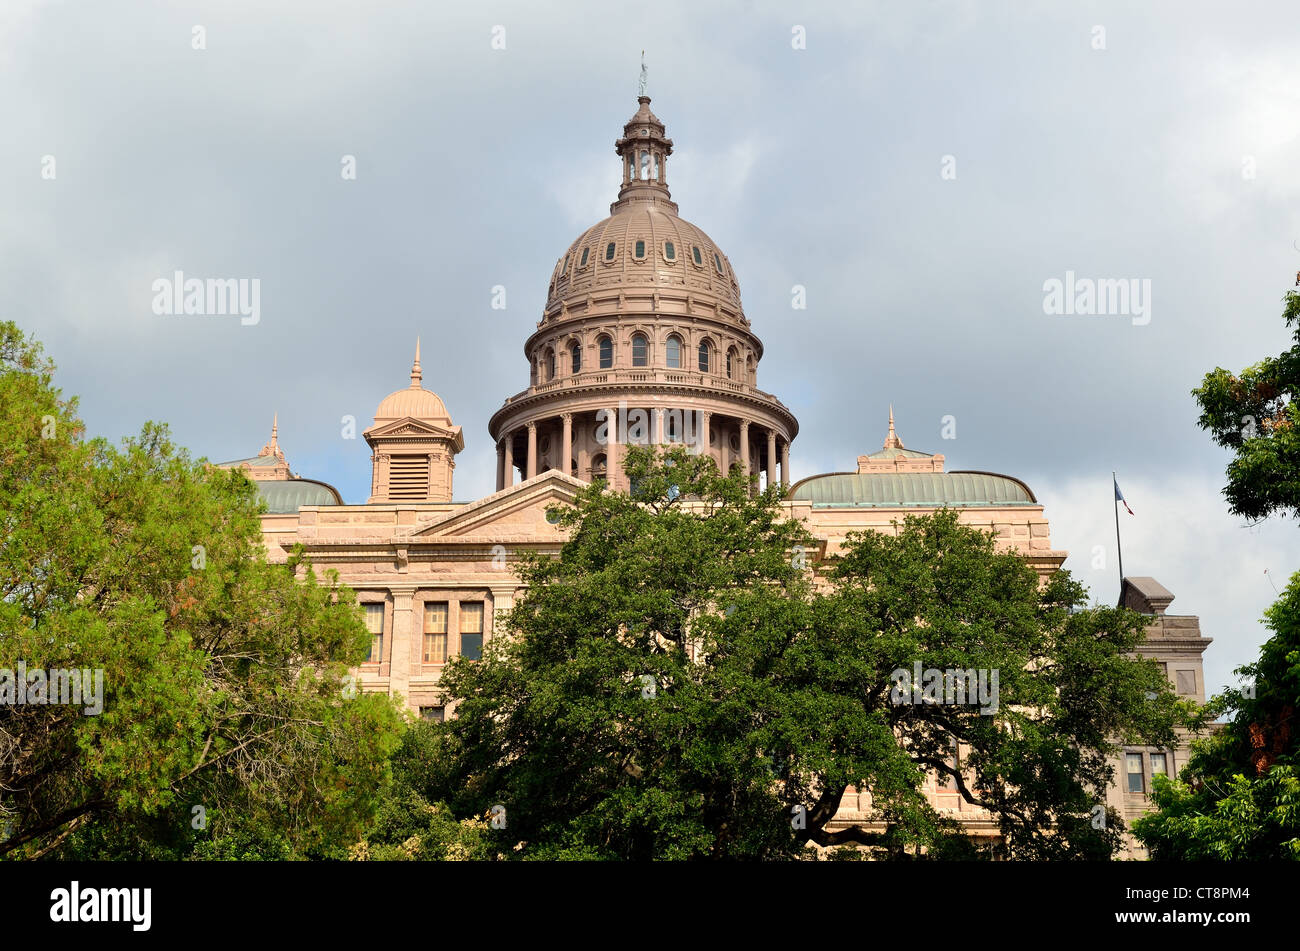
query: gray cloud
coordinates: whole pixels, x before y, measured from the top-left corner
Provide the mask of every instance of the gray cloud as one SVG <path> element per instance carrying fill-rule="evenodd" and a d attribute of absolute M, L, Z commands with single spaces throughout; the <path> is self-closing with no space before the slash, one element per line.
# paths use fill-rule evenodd
<path fill-rule="evenodd" d="M 273 410 L 292 465 L 363 501 L 370 476 L 365 443 L 340 439 L 340 417 L 352 413 L 363 429 L 380 398 L 405 382 L 416 334 L 423 335 L 425 376 L 467 434 L 455 481 L 459 499 L 490 492 L 495 455 L 485 428 L 493 409 L 528 382 L 521 344 L 539 316 L 553 263 L 581 230 L 607 213 L 619 174 L 611 145 L 633 108 L 640 49 L 647 49 L 653 106 L 677 144 L 668 175 L 682 212 L 725 247 L 740 278 L 747 312 L 767 346 L 758 382 L 793 407 L 804 427 L 793 451 L 796 476 L 843 469 L 881 443 L 889 401 L 907 445 L 946 453 L 951 468 L 993 469 L 1024 477 L 1047 503 L 1055 539 L 1101 599 L 1113 599 L 1114 580 L 1089 568 L 1092 544 L 1109 544 L 1109 471 L 1115 469 L 1139 513 L 1125 567 L 1161 579 L 1216 640 L 1206 661 L 1212 687 L 1264 639 L 1256 618 L 1272 597 L 1261 564 L 1282 584 L 1300 554 L 1290 524 L 1245 531 L 1217 495 L 1226 458 L 1197 428 L 1189 391 L 1213 365 L 1239 367 L 1287 346 L 1278 301 L 1299 268 L 1295 123 L 1300 89 L 1286 3 L 1257 3 L 1248 13 L 1200 4 L 1101 4 L 1004 12 L 964 2 L 860 11 L 837 5 L 657 3 L 654 8 L 501 4 L 485 12 L 424 4 L 54 3 L 9 2 L 0 20 L 0 208 L 0 313 L 42 337 L 94 432 L 120 438 L 149 417 L 169 421 L 181 443 L 215 460 L 249 455 L 265 441 Z M 261 278 L 263 320 L 252 328 L 230 318 L 159 318 L 150 311 L 151 281 L 179 269 L 193 276 Z M 1152 321 L 1044 315 L 1043 281 L 1075 274 L 1152 281 Z M 357 181 L 339 178 L 341 156 L 357 156 Z M 790 308 L 792 285 L 807 287 L 808 310 Z M 58 179 L 40 180 L 43 155 L 56 156 Z M 488 305 L 495 284 L 508 288 L 505 312 Z M 940 420 L 955 415 L 958 439 L 940 439 Z M 807 28 L 807 50 L 790 48 L 793 25 Z M 506 27 L 506 50 L 489 48 L 493 25 Z M 206 26 L 207 50 L 191 49 L 193 25 Z M 956 157 L 957 179 L 940 179 L 943 155 Z M 1106 28 L 1106 50 L 1091 48 L 1095 25 Z"/>

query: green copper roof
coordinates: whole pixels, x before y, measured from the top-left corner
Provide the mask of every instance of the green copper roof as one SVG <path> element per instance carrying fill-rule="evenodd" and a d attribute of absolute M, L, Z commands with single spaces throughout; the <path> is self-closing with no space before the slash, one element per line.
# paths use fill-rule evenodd
<path fill-rule="evenodd" d="M 1032 505 L 1038 502 L 1025 484 L 1013 478 L 990 473 L 957 471 L 948 473 L 836 473 L 810 477 L 792 487 L 791 498 L 812 502 L 814 506 L 837 507 L 891 507 L 908 506 L 941 507 Z"/>
<path fill-rule="evenodd" d="M 316 505 L 341 505 L 342 501 L 337 491 L 329 485 L 312 480 L 300 479 L 268 480 L 254 482 L 261 497 L 266 503 L 268 514 L 296 514 L 301 506 Z"/>

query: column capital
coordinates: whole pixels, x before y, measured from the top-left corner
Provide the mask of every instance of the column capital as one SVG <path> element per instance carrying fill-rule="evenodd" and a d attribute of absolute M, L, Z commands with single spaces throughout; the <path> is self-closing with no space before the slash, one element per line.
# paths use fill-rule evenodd
<path fill-rule="evenodd" d="M 535 433 L 537 426 L 536 421 L 530 421 L 526 423 L 526 427 L 530 434 Z"/>
<path fill-rule="evenodd" d="M 562 412 L 560 415 L 561 420 L 566 423 L 571 423 L 573 419 L 573 412 Z"/>

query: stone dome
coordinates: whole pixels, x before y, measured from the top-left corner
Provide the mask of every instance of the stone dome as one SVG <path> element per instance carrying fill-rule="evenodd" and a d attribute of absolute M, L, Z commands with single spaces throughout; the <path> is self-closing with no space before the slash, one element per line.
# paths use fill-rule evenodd
<path fill-rule="evenodd" d="M 741 305 L 739 285 L 727 256 L 702 229 L 676 215 L 666 202 L 624 206 L 582 233 L 557 262 L 548 293 L 546 311 L 583 299 L 587 294 L 614 287 L 644 287 L 668 290 L 685 290 L 701 298 L 717 299 L 739 312 Z"/>
<path fill-rule="evenodd" d="M 431 420 L 449 420 L 449 415 L 442 400 L 433 392 L 423 388 L 408 387 L 394 392 L 385 398 L 379 405 L 375 413 L 376 422 L 399 419 L 407 417 Z"/>
<path fill-rule="evenodd" d="M 450 426 L 450 416 L 441 398 L 433 392 L 422 387 L 422 371 L 420 363 L 419 343 L 417 339 L 415 358 L 411 373 L 411 382 L 408 387 L 393 392 L 383 399 L 377 408 L 374 417 L 376 425 L 408 417 L 424 420 L 438 421 Z"/>

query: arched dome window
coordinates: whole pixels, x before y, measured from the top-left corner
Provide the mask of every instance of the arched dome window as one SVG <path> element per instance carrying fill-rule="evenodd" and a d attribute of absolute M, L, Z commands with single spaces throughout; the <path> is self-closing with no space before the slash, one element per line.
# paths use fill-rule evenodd
<path fill-rule="evenodd" d="M 556 358 L 553 350 L 548 349 L 545 358 L 545 381 L 548 382 L 554 380 L 556 373 Z"/>
<path fill-rule="evenodd" d="M 576 341 L 570 345 L 569 349 L 571 365 L 571 372 L 576 375 L 581 372 L 581 359 L 582 355 L 580 346 Z"/>
<path fill-rule="evenodd" d="M 735 375 L 738 369 L 737 362 L 738 364 L 737 353 L 734 347 L 728 350 L 726 361 L 726 372 L 728 379 L 735 379 Z"/>
<path fill-rule="evenodd" d="M 700 343 L 698 350 L 698 367 L 701 372 L 707 373 L 711 371 L 712 357 L 712 349 L 709 341 L 705 340 Z"/>
<path fill-rule="evenodd" d="M 591 476 L 593 480 L 606 478 L 607 474 L 607 468 L 606 455 L 602 453 L 598 453 L 592 457 L 591 464 Z"/>
<path fill-rule="evenodd" d="M 669 368 L 680 369 L 682 364 L 681 355 L 682 343 L 680 338 L 675 335 L 670 335 L 667 339 L 665 348 L 666 366 Z"/>
<path fill-rule="evenodd" d="M 646 337 L 642 333 L 633 334 L 632 341 L 632 365 L 635 367 L 644 367 L 648 365 L 648 342 Z"/>
<path fill-rule="evenodd" d="M 599 369 L 608 369 L 612 368 L 613 362 L 613 340 L 608 336 L 601 336 L 598 341 Z"/>

